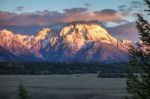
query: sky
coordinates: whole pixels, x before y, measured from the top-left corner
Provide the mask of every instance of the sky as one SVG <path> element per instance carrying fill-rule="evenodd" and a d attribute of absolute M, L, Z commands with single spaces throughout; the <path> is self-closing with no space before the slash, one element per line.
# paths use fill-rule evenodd
<path fill-rule="evenodd" d="M 110 27 L 117 28 L 118 26 L 133 25 L 134 22 L 135 24 L 136 16 L 137 11 L 138 13 L 142 12 L 144 7 L 143 0 L 0 0 L 0 25 L 22 26 L 29 26 L 40 25 L 42 26 L 55 24 L 63 22 L 84 21 L 99 21 L 107 27 L 109 28 Z M 133 31 L 126 31 L 127 32 L 132 32 Z M 135 33 L 135 29 L 132 29 L 130 30 L 134 30 Z M 135 26 L 131 26 L 132 28 Z"/>
<path fill-rule="evenodd" d="M 13 11 L 17 13 L 21 13 L 16 8 L 20 6 L 24 7 L 23 11 L 21 12 L 31 12 L 39 10 L 39 11 L 46 10 L 51 10 L 62 12 L 64 8 L 65 9 L 72 8 L 85 7 L 89 7 L 90 11 L 94 11 L 102 9 L 115 9 L 117 10 L 119 6 L 123 4 L 124 5 L 126 4 L 127 5 L 129 4 L 131 0 L 1 0 L 0 2 L 1 4 L 0 9 L 4 11 L 8 11 L 12 12 Z"/>
<path fill-rule="evenodd" d="M 58 22 L 54 22 L 44 23 L 44 22 L 40 24 L 37 22 L 33 22 L 34 24 L 29 23 L 19 24 L 18 20 L 21 20 L 20 17 L 17 21 L 15 18 L 18 18 L 18 16 L 23 17 L 22 19 L 28 20 L 24 18 L 26 18 L 31 19 L 28 17 L 34 17 L 34 15 L 37 19 L 37 21 L 42 20 L 41 18 L 43 17 L 43 20 L 48 21 L 45 19 L 48 19 L 48 16 L 53 18 L 49 18 L 50 20 L 54 18 L 52 17 L 57 17 L 63 19 L 59 21 L 66 21 L 70 19 L 72 22 L 71 18 L 73 18 L 77 20 L 83 20 L 85 19 L 90 20 L 94 20 L 105 21 L 109 23 L 109 26 L 114 25 L 115 25 L 116 21 L 118 21 L 117 23 L 125 22 L 130 21 L 130 22 L 135 20 L 135 17 L 132 17 L 134 16 L 130 14 L 136 13 L 135 8 L 138 10 L 141 8 L 142 4 L 141 0 L 0 0 L 0 15 L 1 21 L 3 17 L 3 21 L 2 21 L 4 24 L 17 25 L 18 22 L 18 25 L 44 25 L 56 23 Z M 99 18 L 100 16 L 107 17 L 112 17 L 112 19 L 110 18 L 104 18 L 106 19 Z M 14 21 L 13 20 L 14 17 L 14 19 L 17 22 L 8 22 L 8 20 Z M 70 17 L 67 19 L 63 17 L 63 16 Z M 80 17 L 78 18 L 76 18 L 72 16 Z M 131 12 L 132 9 L 133 12 Z M 4 21 L 5 19 L 5 23 Z"/>

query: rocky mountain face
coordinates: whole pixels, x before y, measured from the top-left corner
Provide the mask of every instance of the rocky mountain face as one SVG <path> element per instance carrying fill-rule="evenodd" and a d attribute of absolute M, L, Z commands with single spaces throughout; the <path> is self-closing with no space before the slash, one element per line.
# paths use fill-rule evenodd
<path fill-rule="evenodd" d="M 40 61 L 72 61 L 93 62 L 99 62 L 103 63 L 108 62 L 124 62 L 128 60 L 128 45 L 132 43 L 131 42 L 126 40 L 118 40 L 110 35 L 107 31 L 98 24 L 94 23 L 76 22 L 64 26 L 60 29 L 54 29 L 44 28 L 39 32 L 35 35 L 29 35 L 15 34 L 10 31 L 6 30 L 1 30 L 0 33 L 0 53 L 6 52 L 5 56 L 4 54 L 0 54 L 0 59 L 2 60 L 7 60 L 2 57 L 6 58 L 8 56 L 9 60 L 26 60 L 31 61 L 29 60 Z M 13 57 L 17 57 L 18 58 L 13 58 Z M 10 54 L 8 55 L 8 53 L 12 53 Z"/>

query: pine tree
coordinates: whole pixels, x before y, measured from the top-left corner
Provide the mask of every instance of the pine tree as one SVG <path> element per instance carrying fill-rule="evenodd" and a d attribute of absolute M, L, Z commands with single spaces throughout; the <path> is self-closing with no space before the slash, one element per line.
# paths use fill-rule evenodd
<path fill-rule="evenodd" d="M 19 88 L 17 98 L 18 99 L 29 99 L 27 93 L 26 89 L 25 88 L 21 82 L 20 81 Z"/>
<path fill-rule="evenodd" d="M 131 95 L 131 97 L 129 98 L 128 96 L 128 99 L 146 99 L 150 99 L 150 25 L 148 21 L 141 16 L 143 15 L 137 14 L 138 18 L 138 19 L 136 23 L 140 39 L 139 44 L 138 42 L 136 46 L 131 46 L 131 49 L 129 51 L 130 61 L 130 65 L 135 68 L 137 68 L 141 70 L 140 72 L 136 74 L 134 73 L 129 73 L 127 81 L 127 90 Z M 148 8 L 149 9 L 144 11 L 146 12 L 150 12 L 150 0 L 144 0 L 144 1 Z"/>

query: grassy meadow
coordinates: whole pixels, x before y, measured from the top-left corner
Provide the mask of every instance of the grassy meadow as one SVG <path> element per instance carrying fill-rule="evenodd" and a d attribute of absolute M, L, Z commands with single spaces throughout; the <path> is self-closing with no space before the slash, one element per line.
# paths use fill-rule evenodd
<path fill-rule="evenodd" d="M 82 74 L 58 75 L 54 74 L 56 75 L 0 75 L 0 99 L 16 99 L 19 82 L 22 82 L 24 85 L 27 91 L 30 98 L 31 99 L 125 99 L 126 91 L 126 79 L 124 78 L 97 78 L 97 74 Z"/>

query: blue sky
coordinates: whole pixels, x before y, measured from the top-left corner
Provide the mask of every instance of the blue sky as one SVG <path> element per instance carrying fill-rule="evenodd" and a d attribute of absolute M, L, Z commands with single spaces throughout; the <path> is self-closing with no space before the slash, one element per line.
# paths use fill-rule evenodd
<path fill-rule="evenodd" d="M 23 6 L 24 8 L 25 9 L 21 12 L 31 12 L 39 10 L 41 11 L 42 10 L 49 10 L 62 12 L 63 10 L 64 9 L 80 7 L 85 7 L 86 4 L 89 4 L 89 7 L 88 7 L 90 11 L 95 11 L 104 9 L 108 8 L 106 9 L 113 9 L 117 10 L 118 8 L 118 6 L 123 5 L 129 5 L 129 3 L 133 0 L 0 0 L 0 6 L 1 4 L 0 9 L 2 11 L 6 11 L 20 13 L 20 11 L 17 11 L 16 8 L 20 6 Z"/>
<path fill-rule="evenodd" d="M 0 0 L 0 25 L 4 25 L 19 26 L 30 26 L 39 25 L 43 26 L 55 24 L 63 22 L 84 21 L 97 21 L 102 22 L 100 23 L 106 26 L 104 27 L 110 28 L 108 27 L 114 28 L 113 30 L 118 36 L 121 33 L 126 36 L 125 34 L 127 33 L 130 35 L 126 35 L 132 39 L 136 35 L 137 37 L 137 31 L 135 27 L 136 14 L 139 13 L 143 13 L 144 9 L 143 0 Z M 118 30 L 120 32 L 117 34 Z"/>
<path fill-rule="evenodd" d="M 57 19 L 61 19 L 58 21 L 63 22 L 67 22 L 81 20 L 85 21 L 90 20 L 95 20 L 102 21 L 108 25 L 111 26 L 119 25 L 125 22 L 130 21 L 128 22 L 135 21 L 135 16 L 134 18 L 135 12 L 136 14 L 140 8 L 141 10 L 141 1 L 143 0 L 0 0 L 0 22 L 6 25 L 45 25 L 56 23 L 58 23 Z M 26 20 L 26 24 L 25 23 L 19 24 L 23 21 L 21 20 Z M 31 18 L 35 16 L 35 19 Z M 47 21 L 51 21 L 48 24 Z M 30 24 L 33 23 L 35 24 Z"/>

